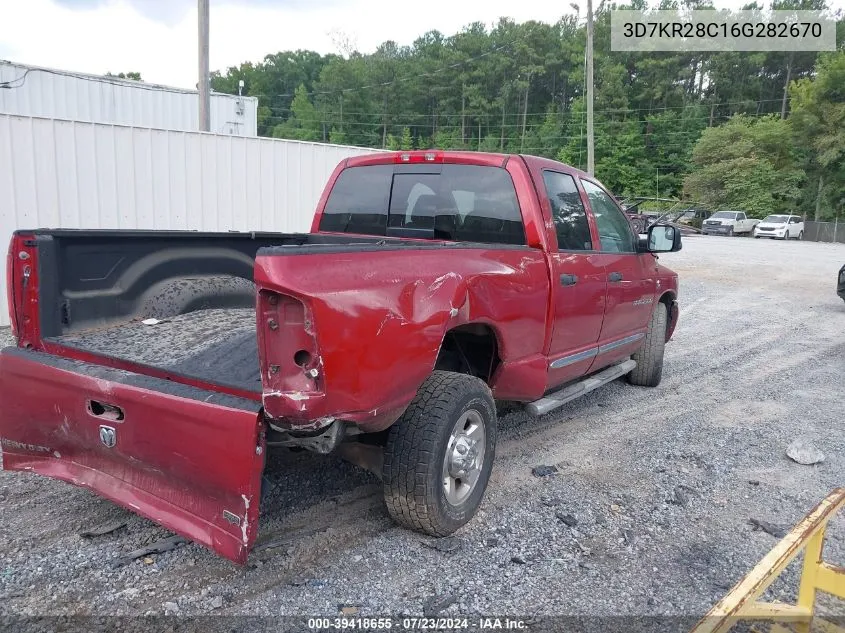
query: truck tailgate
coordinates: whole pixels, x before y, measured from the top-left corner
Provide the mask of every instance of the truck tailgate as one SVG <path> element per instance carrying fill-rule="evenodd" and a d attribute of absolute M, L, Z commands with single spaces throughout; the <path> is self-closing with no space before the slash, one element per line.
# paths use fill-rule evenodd
<path fill-rule="evenodd" d="M 257 533 L 261 475 L 264 461 L 264 440 L 258 415 L 259 403 L 157 378 L 12 347 L 0 350 L 0 443 L 3 469 L 34 472 L 89 489 L 239 563 L 244 563 Z"/>

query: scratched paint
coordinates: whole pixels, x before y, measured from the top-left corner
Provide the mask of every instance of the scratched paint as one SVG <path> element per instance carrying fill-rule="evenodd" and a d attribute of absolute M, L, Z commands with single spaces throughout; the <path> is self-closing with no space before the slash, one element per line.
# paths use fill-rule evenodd
<path fill-rule="evenodd" d="M 244 502 L 244 519 L 241 525 L 243 543 L 245 547 L 249 547 L 248 527 L 249 529 L 249 510 L 251 498 L 246 495 L 242 494 L 241 496 Z"/>

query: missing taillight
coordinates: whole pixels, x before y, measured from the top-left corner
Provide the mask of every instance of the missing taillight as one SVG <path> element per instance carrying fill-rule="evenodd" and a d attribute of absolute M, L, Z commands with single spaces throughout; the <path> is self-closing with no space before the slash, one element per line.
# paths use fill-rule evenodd
<path fill-rule="evenodd" d="M 294 355 L 294 360 L 295 364 L 301 367 L 305 368 L 311 363 L 312 359 L 312 355 L 306 350 L 298 350 Z"/>

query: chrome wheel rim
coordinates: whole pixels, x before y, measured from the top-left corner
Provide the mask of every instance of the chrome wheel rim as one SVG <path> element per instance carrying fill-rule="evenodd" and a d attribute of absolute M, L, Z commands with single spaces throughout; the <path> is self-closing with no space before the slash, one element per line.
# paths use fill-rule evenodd
<path fill-rule="evenodd" d="M 452 506 L 462 504 L 473 492 L 480 477 L 484 462 L 486 434 L 484 420 L 478 411 L 471 409 L 462 414 L 453 427 L 447 446 L 442 469 L 442 482 L 446 499 Z"/>

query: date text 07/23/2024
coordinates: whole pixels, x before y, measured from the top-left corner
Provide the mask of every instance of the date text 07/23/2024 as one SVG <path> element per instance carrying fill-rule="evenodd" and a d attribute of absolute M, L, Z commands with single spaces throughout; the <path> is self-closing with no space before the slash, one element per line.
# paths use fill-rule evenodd
<path fill-rule="evenodd" d="M 387 617 L 373 617 L 369 618 L 355 617 L 320 617 L 308 619 L 307 624 L 309 630 L 425 630 L 525 630 L 529 627 L 524 620 L 516 618 L 485 617 L 471 618 L 454 617 L 444 618 L 408 617 L 397 619 Z"/>

